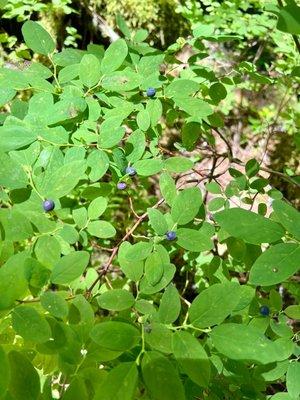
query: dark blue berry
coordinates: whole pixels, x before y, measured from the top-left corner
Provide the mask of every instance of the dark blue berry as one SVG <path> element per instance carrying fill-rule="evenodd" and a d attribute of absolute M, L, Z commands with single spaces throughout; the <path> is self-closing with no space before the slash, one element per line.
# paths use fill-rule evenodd
<path fill-rule="evenodd" d="M 44 211 L 48 212 L 53 210 L 55 208 L 55 204 L 53 200 L 46 200 L 44 201 L 43 202 L 43 207 Z"/>
<path fill-rule="evenodd" d="M 148 97 L 154 97 L 156 93 L 156 89 L 151 87 L 149 88 L 148 88 L 146 93 Z"/>
<path fill-rule="evenodd" d="M 130 176 L 135 176 L 137 172 L 136 172 L 135 168 L 128 166 L 125 171 L 126 174 Z"/>
<path fill-rule="evenodd" d="M 166 238 L 167 240 L 172 241 L 176 239 L 177 237 L 176 232 L 172 231 L 168 231 L 166 234 Z"/>
<path fill-rule="evenodd" d="M 268 306 L 264 305 L 260 307 L 260 314 L 264 316 L 268 316 L 270 314 L 270 310 Z"/>
<path fill-rule="evenodd" d="M 117 188 L 120 190 L 125 190 L 127 186 L 125 182 L 120 182 L 117 184 Z"/>

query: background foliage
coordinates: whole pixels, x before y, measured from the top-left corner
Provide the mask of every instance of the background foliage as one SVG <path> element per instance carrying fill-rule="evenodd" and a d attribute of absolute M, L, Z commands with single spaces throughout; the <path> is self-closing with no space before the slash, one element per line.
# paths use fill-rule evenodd
<path fill-rule="evenodd" d="M 89 399 L 99 400 L 270 399 L 298 399 L 300 394 L 299 339 L 299 285 L 298 276 L 300 255 L 299 176 L 299 151 L 300 9 L 295 2 L 230 1 L 142 2 L 88 2 L 50 1 L 1 2 L 3 29 L 1 33 L 0 104 L 0 400 Z"/>

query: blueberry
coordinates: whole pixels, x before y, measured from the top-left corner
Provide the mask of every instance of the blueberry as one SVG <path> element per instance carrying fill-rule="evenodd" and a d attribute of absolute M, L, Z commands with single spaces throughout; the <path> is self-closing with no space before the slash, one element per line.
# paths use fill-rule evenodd
<path fill-rule="evenodd" d="M 264 305 L 260 307 L 260 314 L 264 316 L 268 316 L 270 312 L 270 310 L 268 306 Z"/>
<path fill-rule="evenodd" d="M 154 97 L 156 93 L 156 89 L 151 87 L 149 88 L 148 88 L 146 93 L 148 97 Z"/>
<path fill-rule="evenodd" d="M 44 211 L 48 212 L 53 210 L 55 208 L 55 204 L 53 200 L 46 200 L 44 201 L 43 202 L 43 207 Z"/>
<path fill-rule="evenodd" d="M 117 188 L 120 190 L 122 190 L 126 189 L 127 186 L 125 182 L 120 182 L 117 184 Z"/>
<path fill-rule="evenodd" d="M 135 176 L 137 172 L 136 172 L 135 168 L 128 166 L 125 171 L 126 174 L 130 176 Z"/>
<path fill-rule="evenodd" d="M 172 241 L 176 239 L 177 237 L 176 232 L 172 231 L 168 231 L 166 234 L 166 238 L 167 240 Z"/>

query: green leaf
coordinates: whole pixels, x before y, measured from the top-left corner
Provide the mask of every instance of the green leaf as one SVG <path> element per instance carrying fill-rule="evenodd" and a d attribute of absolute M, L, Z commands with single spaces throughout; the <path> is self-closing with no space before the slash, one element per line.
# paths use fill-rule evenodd
<path fill-rule="evenodd" d="M 291 305 L 286 308 L 285 308 L 284 312 L 288 317 L 296 320 L 300 320 L 300 305 Z"/>
<path fill-rule="evenodd" d="M 66 301 L 60 293 L 58 292 L 47 291 L 42 294 L 40 298 L 41 303 L 42 307 L 52 315 L 55 317 L 60 318 L 65 318 L 68 314 L 69 310 L 68 305 Z"/>
<path fill-rule="evenodd" d="M 213 101 L 218 102 L 219 102 L 227 97 L 227 91 L 225 87 L 222 83 L 218 82 L 213 84 L 212 84 L 209 89 L 209 95 Z"/>
<path fill-rule="evenodd" d="M 9 392 L 13 397 L 14 400 L 38 400 L 40 393 L 40 381 L 38 373 L 31 363 L 27 357 L 20 352 L 15 351 L 11 351 L 8 355 L 11 373 L 11 377 L 10 381 Z"/>
<path fill-rule="evenodd" d="M 260 332 L 257 328 L 245 325 L 233 323 L 227 323 L 215 327 L 211 333 L 211 337 L 214 345 L 218 351 L 230 359 L 239 360 L 251 361 L 263 364 L 267 364 L 278 361 L 281 361 L 289 357 L 289 350 L 286 345 L 287 343 L 291 344 L 291 351 L 293 351 L 293 344 L 289 341 L 280 339 L 274 343 Z"/>
<path fill-rule="evenodd" d="M 218 283 L 211 286 L 201 292 L 193 301 L 189 309 L 189 318 L 192 324 L 199 328 L 206 328 L 223 322 L 238 305 L 240 298 L 240 288 L 238 284 L 233 282 L 227 282 L 223 283 Z"/>
<path fill-rule="evenodd" d="M 39 237 L 35 245 L 34 250 L 36 257 L 40 263 L 47 267 L 47 268 L 52 269 L 55 264 L 59 261 L 61 253 L 61 247 L 57 239 L 54 236 L 47 235 Z"/>
<path fill-rule="evenodd" d="M 208 202 L 208 210 L 212 212 L 214 212 L 220 209 L 225 206 L 226 200 L 222 197 L 217 197 Z"/>
<path fill-rule="evenodd" d="M 117 25 L 122 33 L 123 33 L 125 37 L 129 38 L 131 37 L 131 33 L 127 25 L 125 20 L 120 13 L 117 13 L 116 17 L 116 21 Z"/>
<path fill-rule="evenodd" d="M 280 200 L 275 200 L 272 204 L 272 206 L 276 216 L 281 224 L 285 227 L 288 232 L 293 235 L 296 239 L 300 240 L 300 212 L 296 210 L 296 209 L 284 202 Z"/>
<path fill-rule="evenodd" d="M 88 400 L 89 397 L 85 382 L 81 377 L 75 376 L 71 381 L 67 389 L 64 393 L 62 397 L 62 400 Z"/>
<path fill-rule="evenodd" d="M 140 291 L 145 294 L 153 294 L 158 292 L 167 286 L 173 278 L 176 270 L 175 266 L 172 264 L 164 264 L 163 266 L 164 272 L 163 270 L 163 275 L 159 282 L 157 284 L 153 285 L 149 282 L 148 281 L 146 276 L 143 277 L 140 282 Z"/>
<path fill-rule="evenodd" d="M 115 146 L 120 142 L 123 137 L 125 132 L 125 127 L 121 126 L 122 120 L 119 116 L 115 117 L 112 117 L 108 118 L 101 124 L 100 131 L 100 135 L 98 141 L 100 147 L 105 148 L 111 148 Z"/>
<path fill-rule="evenodd" d="M 137 161 L 143 156 L 145 149 L 146 143 L 145 138 L 145 134 L 139 130 L 135 130 L 129 137 L 126 142 L 125 146 L 126 154 L 126 158 L 128 162 L 133 163 Z"/>
<path fill-rule="evenodd" d="M 291 4 L 289 4 L 284 7 L 280 8 L 280 12 L 278 16 L 278 19 L 277 28 L 282 31 L 285 32 L 295 35 L 299 35 L 300 33 L 300 7 L 295 4 L 297 3 Z"/>
<path fill-rule="evenodd" d="M 143 109 L 144 110 L 139 111 L 136 118 L 137 124 L 139 128 L 143 131 L 147 131 L 149 129 L 150 125 L 150 116 L 147 110 Z"/>
<path fill-rule="evenodd" d="M 82 83 L 86 86 L 90 88 L 96 85 L 100 80 L 101 76 L 100 63 L 97 57 L 91 54 L 85 54 L 81 60 L 80 62 L 79 71 L 79 76 Z"/>
<path fill-rule="evenodd" d="M 8 358 L 2 346 L 0 344 L 0 393 L 5 394 L 8 387 L 9 380 L 10 376 L 10 370 L 9 365 Z"/>
<path fill-rule="evenodd" d="M 130 91 L 136 88 L 140 85 L 142 78 L 140 75 L 133 71 L 129 68 L 125 68 L 124 70 L 115 72 L 105 75 L 102 81 L 102 86 L 105 90 L 112 91 L 123 92 Z"/>
<path fill-rule="evenodd" d="M 73 219 L 76 225 L 80 228 L 84 228 L 87 222 L 88 217 L 87 216 L 87 211 L 85 207 L 82 207 L 74 209 L 72 213 Z"/>
<path fill-rule="evenodd" d="M 280 243 L 269 248 L 257 258 L 251 269 L 249 279 L 249 283 L 255 285 L 270 286 L 284 281 L 297 272 L 299 268 L 300 246 L 294 243 Z"/>
<path fill-rule="evenodd" d="M 109 159 L 105 152 L 101 150 L 94 150 L 94 151 L 90 153 L 87 160 L 87 164 L 91 169 L 90 173 L 89 174 L 89 179 L 93 182 L 98 181 L 105 174 L 108 169 L 109 165 Z"/>
<path fill-rule="evenodd" d="M 10 88 L 6 88 L 0 87 L 0 107 L 2 107 L 11 100 L 13 99 L 16 94 L 16 92 L 15 90 Z"/>
<path fill-rule="evenodd" d="M 17 334 L 21 336 L 28 341 L 32 341 L 37 343 L 41 343 L 45 342 L 51 338 L 51 330 L 49 325 L 45 319 L 31 306 L 22 305 L 14 309 L 12 313 L 12 324 L 13 328 Z"/>
<path fill-rule="evenodd" d="M 85 171 L 86 167 L 85 161 L 74 161 L 57 168 L 54 172 L 48 169 L 42 181 L 39 181 L 37 185 L 39 192 L 47 198 L 59 198 L 69 194 L 72 190 L 78 183 L 82 177 Z M 64 179 L 61 178 L 64 177 Z"/>
<path fill-rule="evenodd" d="M 135 398 L 135 394 L 138 381 L 138 372 L 137 367 L 135 362 L 124 362 L 120 364 L 112 369 L 104 381 L 99 387 L 95 395 L 94 400 L 132 400 Z"/>
<path fill-rule="evenodd" d="M 54 267 L 50 279 L 52 283 L 61 284 L 69 284 L 77 278 L 81 276 L 88 264 L 89 260 L 89 253 L 85 251 L 74 251 L 67 255 L 62 257 L 58 263 Z"/>
<path fill-rule="evenodd" d="M 126 253 L 126 258 L 130 261 L 138 261 L 146 259 L 151 252 L 154 245 L 150 242 L 139 242 L 139 243 L 132 245 L 134 246 L 129 247 L 127 252 Z"/>
<path fill-rule="evenodd" d="M 102 322 L 94 326 L 90 334 L 90 336 L 96 343 L 105 348 L 112 350 L 120 351 L 124 351 L 128 350 L 137 345 L 140 340 L 140 334 L 137 328 L 127 323 L 115 321 L 108 321 L 106 322 Z"/>
<path fill-rule="evenodd" d="M 173 334 L 171 330 L 167 328 L 167 326 L 163 324 L 154 322 L 144 327 L 145 337 L 145 342 L 153 349 L 166 354 L 171 354 L 173 350 L 172 347 L 172 338 Z"/>
<path fill-rule="evenodd" d="M 158 317 L 160 322 L 166 324 L 170 324 L 175 322 L 180 315 L 181 307 L 181 302 L 179 294 L 175 286 L 171 284 L 166 289 L 160 301 L 160 305 L 158 311 Z"/>
<path fill-rule="evenodd" d="M 214 217 L 217 222 L 221 227 L 223 229 L 232 236 L 243 240 L 252 244 L 271 243 L 280 239 L 284 234 L 283 228 L 275 222 L 253 212 L 238 208 L 233 208 L 231 209 L 225 210 L 215 214 Z"/>
<path fill-rule="evenodd" d="M 2 126 L 0 129 L 0 151 L 6 152 L 20 148 L 30 144 L 35 141 L 37 136 L 35 132 L 29 128 L 25 126 Z"/>
<path fill-rule="evenodd" d="M 210 193 L 217 194 L 222 194 L 222 190 L 220 186 L 221 185 L 219 185 L 215 182 L 208 182 L 205 186 L 206 190 Z"/>
<path fill-rule="evenodd" d="M 213 243 L 210 237 L 204 229 L 197 230 L 193 229 L 183 228 L 179 228 L 177 231 L 177 244 L 187 250 L 195 252 L 207 251 L 213 249 Z"/>
<path fill-rule="evenodd" d="M 9 189 L 14 189 L 25 188 L 28 184 L 28 178 L 26 174 L 21 165 L 16 164 L 14 160 L 13 160 L 6 154 L 0 152 L 0 185 L 1 185 Z"/>
<path fill-rule="evenodd" d="M 26 44 L 29 48 L 35 52 L 46 56 L 51 53 L 55 50 L 55 43 L 53 39 L 49 33 L 38 23 L 33 21 L 26 21 L 22 27 L 22 33 Z"/>
<path fill-rule="evenodd" d="M 136 170 L 138 175 L 145 176 L 155 175 L 156 174 L 162 170 L 163 166 L 163 161 L 159 159 L 146 159 L 144 160 L 140 160 L 135 163 L 134 166 Z"/>
<path fill-rule="evenodd" d="M 169 400 L 185 400 L 184 389 L 179 376 L 173 364 L 165 357 L 160 353 L 152 351 L 153 352 L 146 352 L 143 357 L 141 368 L 142 368 L 142 374 L 146 387 L 152 398 L 156 400 L 160 399 Z"/>
<path fill-rule="evenodd" d="M 159 210 L 152 208 L 148 208 L 147 211 L 149 219 L 149 222 L 156 234 L 160 235 L 164 235 L 167 231 L 168 229 L 168 225 L 164 216 Z"/>
<path fill-rule="evenodd" d="M 159 252 L 155 251 L 149 255 L 146 259 L 145 264 L 145 276 L 150 285 L 155 286 L 161 279 L 164 273 L 164 268 L 163 261 Z"/>
<path fill-rule="evenodd" d="M 290 363 L 287 371 L 286 379 L 286 383 L 288 392 L 291 398 L 296 400 L 299 398 L 300 394 L 300 363 L 299 361 L 295 361 Z"/>
<path fill-rule="evenodd" d="M 104 239 L 113 237 L 116 235 L 116 231 L 113 225 L 110 223 L 106 221 L 93 221 L 88 224 L 87 229 L 90 235 L 100 238 Z"/>
<path fill-rule="evenodd" d="M 119 39 L 112 43 L 111 43 L 107 50 L 105 52 L 104 58 L 102 59 L 101 66 L 101 71 L 105 74 L 112 72 L 118 69 L 123 63 L 126 57 L 128 52 L 128 48 L 126 43 L 124 39 Z"/>
<path fill-rule="evenodd" d="M 249 178 L 253 177 L 254 176 L 258 173 L 260 169 L 260 165 L 256 159 L 251 159 L 246 163 L 245 170 L 248 177 Z"/>
<path fill-rule="evenodd" d="M 135 300 L 132 294 L 128 291 L 124 289 L 112 289 L 114 290 L 109 290 L 100 295 L 101 296 L 97 298 L 99 306 L 104 309 L 115 311 L 120 311 L 128 309 L 132 307 L 135 301 Z"/>
<path fill-rule="evenodd" d="M 190 159 L 183 157 L 178 156 L 174 156 L 169 158 L 164 161 L 164 165 L 166 169 L 170 172 L 178 173 L 185 172 L 193 168 L 194 163 Z"/>
<path fill-rule="evenodd" d="M 177 194 L 175 182 L 174 181 L 168 173 L 163 173 L 160 175 L 159 184 L 161 193 L 167 204 L 171 206 L 173 202 L 173 201 Z"/>
<path fill-rule="evenodd" d="M 166 91 L 166 96 L 169 97 L 175 97 L 179 94 L 183 96 L 187 96 L 191 95 L 200 89 L 199 83 L 195 81 L 186 79 L 175 79 L 167 86 Z"/>
<path fill-rule="evenodd" d="M 163 110 L 162 109 L 162 105 L 160 100 L 158 99 L 151 99 L 151 100 L 147 102 L 146 107 L 147 112 L 149 113 L 151 126 L 154 127 L 157 125 L 162 115 Z"/>
<path fill-rule="evenodd" d="M 24 263 L 29 253 L 21 252 L 9 258 L 9 259 L 0 269 L 0 311 L 11 307 L 15 302 L 23 297 L 28 287 L 27 281 L 25 278 L 25 274 Z"/>
<path fill-rule="evenodd" d="M 96 219 L 103 214 L 107 207 L 108 203 L 106 198 L 102 197 L 98 197 L 92 201 L 88 208 L 88 217 L 91 219 Z"/>
<path fill-rule="evenodd" d="M 175 97 L 174 100 L 175 104 L 181 109 L 191 116 L 197 118 L 197 121 L 202 119 L 212 114 L 214 112 L 213 111 L 210 105 L 206 102 L 198 98 L 192 97 Z"/>
<path fill-rule="evenodd" d="M 184 225 L 193 220 L 199 211 L 200 207 L 202 203 L 202 199 L 201 192 L 199 188 L 194 187 L 192 188 L 184 189 L 177 195 L 172 203 L 171 214 L 174 222 L 180 225 Z"/>
<path fill-rule="evenodd" d="M 129 242 L 123 242 L 119 248 L 118 256 L 118 260 L 122 271 L 126 276 L 129 279 L 135 281 L 139 281 L 143 273 L 144 265 L 143 261 L 141 260 L 133 261 L 126 258 L 127 252 L 132 246 Z M 152 245 L 151 248 L 152 250 Z"/>
<path fill-rule="evenodd" d="M 180 331 L 176 331 L 173 336 L 173 349 L 174 355 L 176 359 L 180 365 L 184 373 L 188 375 L 191 380 L 201 387 L 207 387 L 209 383 L 210 377 L 210 362 L 208 358 L 207 354 L 203 348 L 198 340 L 188 332 Z"/>

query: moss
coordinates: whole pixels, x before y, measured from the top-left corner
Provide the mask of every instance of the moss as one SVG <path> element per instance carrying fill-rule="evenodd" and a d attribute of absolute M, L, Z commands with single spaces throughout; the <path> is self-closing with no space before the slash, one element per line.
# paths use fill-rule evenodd
<path fill-rule="evenodd" d="M 99 14 L 107 21 L 110 26 L 115 26 L 115 17 L 117 13 L 121 14 L 131 29 L 143 28 L 149 31 L 151 39 L 156 43 L 159 43 L 163 46 L 173 43 L 175 38 L 183 34 L 187 28 L 187 23 L 181 14 L 177 13 L 176 10 L 179 5 L 179 0 L 95 0 L 92 5 Z"/>

